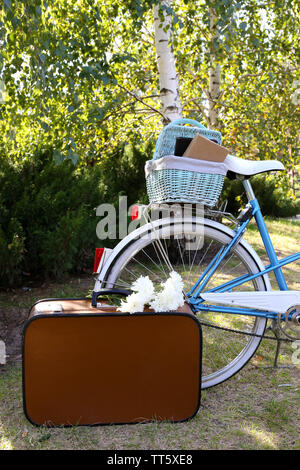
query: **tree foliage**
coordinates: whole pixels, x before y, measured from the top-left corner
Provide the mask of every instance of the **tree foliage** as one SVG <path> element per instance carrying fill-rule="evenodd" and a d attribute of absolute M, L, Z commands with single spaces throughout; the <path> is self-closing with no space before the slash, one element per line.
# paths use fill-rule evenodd
<path fill-rule="evenodd" d="M 39 276 L 54 276 L 90 265 L 89 253 L 95 245 L 95 228 L 97 221 L 93 209 L 103 202 L 117 203 L 119 193 L 128 195 L 130 204 L 145 196 L 143 169 L 145 160 L 151 158 L 155 138 L 162 127 L 161 94 L 153 24 L 153 8 L 159 3 L 159 16 L 172 18 L 164 27 L 172 29 L 172 50 L 175 56 L 183 115 L 201 121 L 208 126 L 212 125 L 210 109 L 216 110 L 217 121 L 213 125 L 222 132 L 224 144 L 241 157 L 257 159 L 281 159 L 289 169 L 299 165 L 299 114 L 300 92 L 299 51 L 299 3 L 295 0 L 262 2 L 255 0 L 123 0 L 3 0 L 0 9 L 0 284 L 12 285 L 21 280 L 24 272 Z M 285 195 L 286 178 L 266 180 L 258 177 L 254 181 L 266 214 L 281 215 L 294 214 L 295 206 Z M 236 211 L 240 197 L 240 186 L 238 181 L 229 185 L 227 180 L 223 195 L 231 200 L 229 210 Z M 212 94 L 209 71 L 219 69 L 220 88 Z"/>
<path fill-rule="evenodd" d="M 109 1 L 104 3 L 87 0 L 57 0 L 48 2 L 41 0 L 5 0 L 1 15 L 2 82 L 5 86 L 5 101 L 1 108 L 1 121 L 4 149 L 15 155 L 31 155 L 38 144 L 43 147 L 50 143 L 57 148 L 55 157 L 58 162 L 66 156 L 76 162 L 79 154 L 86 159 L 94 159 L 100 151 L 118 143 L 118 134 L 123 135 L 122 128 L 137 134 L 140 127 L 132 122 L 129 127 L 127 116 L 139 111 L 135 94 L 140 99 L 154 87 L 151 66 L 155 55 L 145 54 L 145 60 L 141 61 L 143 49 L 147 50 L 149 46 L 144 38 L 142 17 L 149 2 L 127 1 L 119 2 Z M 139 42 L 132 41 L 135 31 L 140 31 Z"/>
<path fill-rule="evenodd" d="M 207 103 L 211 98 L 209 94 L 208 73 L 211 51 L 213 51 L 215 60 L 221 67 L 221 94 L 216 104 L 219 114 L 218 128 L 223 134 L 224 143 L 233 149 L 235 153 L 242 157 L 264 159 L 282 159 L 289 168 L 299 164 L 299 129 L 300 77 L 299 58 L 300 54 L 299 41 L 299 3 L 290 0 L 283 3 L 276 1 L 264 3 L 253 0 L 242 1 L 186 2 L 178 10 L 178 15 L 185 20 L 177 39 L 178 65 L 182 88 L 182 102 L 184 111 L 196 117 L 203 116 L 208 123 Z M 209 17 L 209 6 L 214 8 L 218 19 L 217 26 L 219 33 L 217 40 L 210 30 Z M 200 8 L 200 3 L 205 4 L 206 8 Z"/>
<path fill-rule="evenodd" d="M 152 9 L 157 0 L 106 0 L 104 4 L 99 0 L 4 0 L 0 16 L 1 75 L 0 90 L 0 126 L 2 155 L 9 155 L 16 160 L 32 156 L 36 150 L 54 146 L 56 162 L 66 158 L 86 164 L 100 160 L 121 142 L 152 139 L 161 128 L 158 73 L 155 53 Z M 209 93 L 208 72 L 210 65 L 219 64 L 221 71 L 221 92 L 215 104 L 218 114 L 218 126 L 224 137 L 224 144 L 230 146 L 237 155 L 248 158 L 269 159 L 282 159 L 288 168 L 299 164 L 299 105 L 300 95 L 299 50 L 299 3 L 295 0 L 263 2 L 256 0 L 173 0 L 168 11 L 172 18 L 173 46 L 180 83 L 180 89 L 183 114 L 209 124 L 208 103 L 212 98 Z M 216 31 L 212 32 L 209 12 L 213 7 L 217 20 Z"/>

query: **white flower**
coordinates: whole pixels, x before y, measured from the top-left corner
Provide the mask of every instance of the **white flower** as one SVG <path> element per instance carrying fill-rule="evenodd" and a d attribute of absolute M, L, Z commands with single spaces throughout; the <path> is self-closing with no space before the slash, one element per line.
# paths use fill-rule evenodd
<path fill-rule="evenodd" d="M 175 310 L 184 305 L 183 287 L 183 282 L 181 276 L 174 271 L 170 273 L 170 277 L 165 282 L 161 284 L 162 289 L 159 293 L 155 293 L 153 284 L 148 276 L 142 277 L 144 276 L 139 277 L 133 284 L 131 288 L 134 292 L 126 298 L 126 300 L 121 302 L 121 307 L 116 310 L 123 312 L 130 312 L 128 313 L 142 312 L 145 305 L 149 304 L 152 309 L 156 312 Z"/>
<path fill-rule="evenodd" d="M 170 274 L 170 278 L 174 286 L 174 288 L 179 290 L 183 291 L 184 285 L 183 281 L 179 273 L 172 271 Z"/>
<path fill-rule="evenodd" d="M 134 282 L 131 288 L 133 291 L 138 293 L 141 299 L 144 303 L 145 304 L 149 303 L 153 298 L 155 293 L 154 292 L 154 287 L 152 281 L 150 280 L 148 276 L 142 277 L 144 276 L 141 276 Z"/>
<path fill-rule="evenodd" d="M 168 291 L 173 291 L 175 295 L 179 292 L 181 292 L 182 293 L 184 285 L 181 276 L 176 272 L 174 271 L 170 273 L 170 276 L 164 284 L 162 284 L 163 290 L 167 292 Z"/>
<path fill-rule="evenodd" d="M 128 312 L 130 313 L 141 312 L 144 310 L 144 302 L 137 293 L 133 293 L 126 298 L 126 301 L 122 301 L 120 307 L 116 310 L 123 312 L 123 313 Z"/>
<path fill-rule="evenodd" d="M 179 307 L 184 305 L 184 300 L 182 292 L 178 293 L 173 292 L 175 291 L 162 290 L 161 292 L 157 294 L 153 301 L 150 303 L 150 307 L 154 309 L 155 312 L 170 311 L 177 310 L 178 308 Z"/>
<path fill-rule="evenodd" d="M 173 271 L 170 275 L 166 282 L 162 284 L 162 291 L 156 295 L 154 299 L 150 304 L 151 308 L 153 308 L 155 312 L 159 312 L 173 310 L 177 310 L 179 307 L 184 305 L 183 288 L 183 282 L 181 276 L 177 273 Z"/>

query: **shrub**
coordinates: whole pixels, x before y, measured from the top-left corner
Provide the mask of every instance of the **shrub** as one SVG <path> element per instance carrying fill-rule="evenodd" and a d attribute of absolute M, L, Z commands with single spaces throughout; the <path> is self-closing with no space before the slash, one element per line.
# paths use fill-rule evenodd
<path fill-rule="evenodd" d="M 97 165 L 77 168 L 68 160 L 58 165 L 54 163 L 52 151 L 37 154 L 33 160 L 16 165 L 0 158 L 0 286 L 11 286 L 20 283 L 24 272 L 29 273 L 34 277 L 42 279 L 49 277 L 58 279 L 69 273 L 87 269 L 91 271 L 94 248 L 101 245 L 101 241 L 96 238 L 96 226 L 98 222 L 95 211 L 98 205 L 105 202 L 118 203 L 118 195 L 128 194 L 128 205 L 145 200 L 145 183 L 143 175 L 145 160 L 151 158 L 151 144 L 144 150 L 137 147 L 122 145 L 114 155 Z"/>
<path fill-rule="evenodd" d="M 289 195 L 287 186 L 282 184 L 278 186 L 276 178 L 271 176 L 262 175 L 258 175 L 250 179 L 256 197 L 258 200 L 262 210 L 263 215 L 275 217 L 290 217 L 300 213 L 299 203 L 297 204 Z M 239 211 L 247 202 L 247 198 L 243 187 L 241 181 L 225 179 L 225 182 L 221 198 L 223 202 L 227 199 L 227 206 L 226 210 L 237 216 Z"/>
<path fill-rule="evenodd" d="M 154 144 L 150 143 L 143 147 L 136 145 L 122 145 L 108 158 L 103 159 L 98 165 L 74 167 L 70 160 L 58 165 L 54 163 L 52 150 L 39 153 L 31 160 L 17 165 L 0 158 L 0 286 L 10 286 L 18 284 L 22 281 L 22 273 L 29 273 L 36 278 L 61 278 L 67 273 L 73 273 L 85 269 L 91 272 L 94 247 L 114 246 L 117 240 L 107 240 L 103 242 L 96 237 L 96 228 L 98 221 L 95 210 L 101 203 L 112 203 L 117 207 L 119 195 L 128 195 L 128 206 L 136 202 L 147 203 L 144 170 L 145 161 L 152 158 Z M 264 214 L 277 217 L 287 217 L 300 212 L 300 208 L 288 197 L 287 190 L 282 187 L 277 187 L 275 179 L 260 175 L 253 179 L 253 187 Z M 227 210 L 235 214 L 246 201 L 241 182 L 226 180 L 222 198 L 228 200 Z"/>

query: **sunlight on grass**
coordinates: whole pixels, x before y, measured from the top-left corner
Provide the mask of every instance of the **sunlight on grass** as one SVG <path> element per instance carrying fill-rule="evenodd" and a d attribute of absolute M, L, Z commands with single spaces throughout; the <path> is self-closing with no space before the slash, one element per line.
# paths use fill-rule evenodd
<path fill-rule="evenodd" d="M 286 256 L 297 251 L 297 249 L 300 250 L 299 235 L 300 223 L 295 221 L 291 222 L 285 221 L 279 221 L 276 219 L 271 220 L 267 220 L 266 224 L 270 234 L 271 239 L 275 248 L 278 253 L 279 257 Z M 244 237 L 256 250 L 263 249 L 263 243 L 259 233 L 257 227 L 251 224 L 248 229 L 244 236 Z"/>
<path fill-rule="evenodd" d="M 243 428 L 246 433 L 247 434 L 251 437 L 255 439 L 260 448 L 262 448 L 277 449 L 277 445 L 275 441 L 275 437 L 273 433 L 263 430 L 258 429 L 255 425 L 251 424 L 252 425 L 244 425 Z"/>
<path fill-rule="evenodd" d="M 13 450 L 13 445 L 9 439 L 5 437 L 4 432 L 5 434 L 5 431 L 2 425 L 0 425 L 0 450 Z"/>
<path fill-rule="evenodd" d="M 295 220 L 291 221 L 279 219 L 271 219 L 266 219 L 266 224 L 270 234 L 271 239 L 279 259 L 297 252 L 300 250 L 300 222 Z M 252 222 L 248 229 L 244 235 L 244 239 L 255 249 L 263 261 L 267 264 L 269 264 L 268 258 L 265 252 L 264 246 L 257 228 Z M 300 289 L 299 275 L 300 265 L 300 260 L 283 267 L 282 270 L 290 289 L 296 290 Z M 277 290 L 278 287 L 273 273 L 269 273 L 272 289 Z"/>

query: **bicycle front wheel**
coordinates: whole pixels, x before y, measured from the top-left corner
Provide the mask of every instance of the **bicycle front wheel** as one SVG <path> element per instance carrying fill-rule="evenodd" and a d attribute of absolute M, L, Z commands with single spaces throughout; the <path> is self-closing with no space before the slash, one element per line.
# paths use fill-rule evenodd
<path fill-rule="evenodd" d="M 110 287 L 115 286 L 127 288 L 141 275 L 150 277 L 154 284 L 158 286 L 168 278 L 171 267 L 180 274 L 184 282 L 185 293 L 189 291 L 220 249 L 231 241 L 234 233 L 226 227 L 216 222 L 195 218 L 189 223 L 185 222 L 183 227 L 183 220 L 170 221 L 166 226 L 165 220 L 159 221 L 155 228 L 149 223 L 144 232 L 147 236 L 129 239 L 118 256 L 113 260 L 106 274 L 106 285 Z M 251 358 L 259 345 L 261 338 L 248 334 L 263 335 L 266 324 L 266 319 L 242 315 L 208 312 L 198 312 L 197 316 L 203 323 L 203 365 L 202 388 L 207 388 L 218 384 L 230 378 L 244 366 Z M 221 263 L 217 270 L 204 288 L 203 292 L 211 289 L 244 274 L 256 273 L 260 270 L 259 259 L 248 244 L 241 239 L 240 241 Z M 268 290 L 269 286 L 265 279 L 260 277 L 246 283 L 234 289 L 235 291 Z M 241 333 L 222 330 L 221 328 L 237 330 Z"/>

